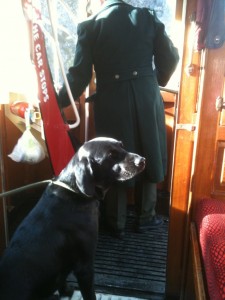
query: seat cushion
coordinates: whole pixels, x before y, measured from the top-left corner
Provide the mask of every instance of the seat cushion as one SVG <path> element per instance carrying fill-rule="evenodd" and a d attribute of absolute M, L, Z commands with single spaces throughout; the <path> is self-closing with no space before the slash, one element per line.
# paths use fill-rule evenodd
<path fill-rule="evenodd" d="M 197 227 L 202 254 L 208 289 L 208 292 L 211 300 L 216 300 L 225 299 L 225 201 L 209 198 L 204 198 L 198 202 L 195 216 L 195 220 Z"/>

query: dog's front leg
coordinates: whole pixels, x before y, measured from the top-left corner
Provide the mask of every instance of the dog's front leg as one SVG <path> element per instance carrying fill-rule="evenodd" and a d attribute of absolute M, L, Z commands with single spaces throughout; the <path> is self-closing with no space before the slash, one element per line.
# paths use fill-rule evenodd
<path fill-rule="evenodd" d="M 79 286 L 83 299 L 84 300 L 96 300 L 96 297 L 94 287 L 94 273 L 93 268 L 90 268 L 90 269 L 76 273 L 76 275 Z"/>

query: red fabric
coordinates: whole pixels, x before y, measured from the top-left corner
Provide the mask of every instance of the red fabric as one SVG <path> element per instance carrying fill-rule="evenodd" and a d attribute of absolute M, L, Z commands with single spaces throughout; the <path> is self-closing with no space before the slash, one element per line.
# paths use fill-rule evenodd
<path fill-rule="evenodd" d="M 216 300 L 225 299 L 225 201 L 214 199 L 209 198 L 205 198 L 200 200 L 197 206 L 195 220 L 197 227 L 199 235 L 200 242 L 204 264 L 208 288 L 208 292 L 211 300 Z"/>

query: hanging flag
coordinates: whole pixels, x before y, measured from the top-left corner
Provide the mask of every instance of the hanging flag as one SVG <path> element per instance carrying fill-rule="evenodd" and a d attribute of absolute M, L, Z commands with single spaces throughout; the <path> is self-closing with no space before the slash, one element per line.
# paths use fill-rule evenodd
<path fill-rule="evenodd" d="M 25 17 L 27 21 L 30 38 L 31 59 L 35 65 L 38 84 L 38 95 L 40 103 L 40 108 L 43 124 L 46 144 L 54 173 L 57 176 L 68 163 L 74 154 L 75 151 L 69 136 L 69 125 L 64 122 L 57 100 L 58 95 L 55 90 L 47 58 L 44 35 L 41 24 L 41 15 L 40 2 L 37 0 L 22 0 L 22 5 Z"/>

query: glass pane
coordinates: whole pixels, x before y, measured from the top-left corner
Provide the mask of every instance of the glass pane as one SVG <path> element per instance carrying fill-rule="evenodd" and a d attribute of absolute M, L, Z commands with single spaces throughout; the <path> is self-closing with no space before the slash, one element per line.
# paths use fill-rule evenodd
<path fill-rule="evenodd" d="M 158 18 L 165 24 L 167 33 L 170 37 L 171 35 L 172 29 L 175 17 L 175 9 L 176 1 L 172 0 L 124 0 L 124 2 L 125 2 L 132 5 L 136 7 L 146 7 L 150 9 L 155 11 Z"/>
<path fill-rule="evenodd" d="M 178 33 L 181 32 L 180 27 L 178 30 L 178 25 L 175 20 L 176 5 L 176 1 L 174 0 L 123 0 L 127 3 L 137 7 L 146 7 L 150 9 L 155 11 L 156 14 L 160 21 L 164 23 L 168 36 L 170 37 L 174 44 L 178 49 L 179 53 L 182 46 L 180 43 L 182 39 L 177 38 Z M 178 90 L 179 86 L 180 74 L 180 63 L 167 85 L 167 88 L 174 90 Z"/>
<path fill-rule="evenodd" d="M 55 2 L 55 7 L 57 14 L 57 21 L 54 25 L 57 29 L 60 49 L 64 64 L 65 71 L 67 72 L 68 68 L 73 64 L 75 49 L 77 38 L 77 24 L 87 18 L 89 8 L 96 13 L 95 0 L 90 8 L 88 4 L 90 1 L 78 0 L 77 1 L 71 0 L 59 0 Z M 178 41 L 176 32 L 176 39 L 172 38 L 175 34 L 177 26 L 175 20 L 176 1 L 172 0 L 123 0 L 127 3 L 137 7 L 146 7 L 155 11 L 157 16 L 165 25 L 167 33 L 176 46 L 180 49 L 180 45 L 175 44 L 180 42 Z M 42 16 L 46 41 L 46 45 L 50 67 L 53 75 L 53 79 L 57 90 L 63 83 L 53 39 L 46 0 L 41 0 L 42 10 Z M 178 91 L 180 75 L 180 69 L 179 66 L 167 85 L 167 87 Z"/>
<path fill-rule="evenodd" d="M 75 47 L 77 40 L 77 24 L 81 21 L 87 17 L 86 8 L 86 1 L 82 0 L 59 0 L 54 2 L 56 15 L 56 19 L 53 25 L 56 29 L 58 36 L 58 40 L 60 47 L 61 54 L 63 61 L 66 73 L 68 69 L 73 63 L 74 55 L 75 51 Z M 46 45 L 49 63 L 53 78 L 56 89 L 60 87 L 62 83 L 62 78 L 54 40 L 53 37 L 49 13 L 47 2 L 46 0 L 41 0 L 41 6 L 43 26 L 43 30 L 45 35 Z"/>

